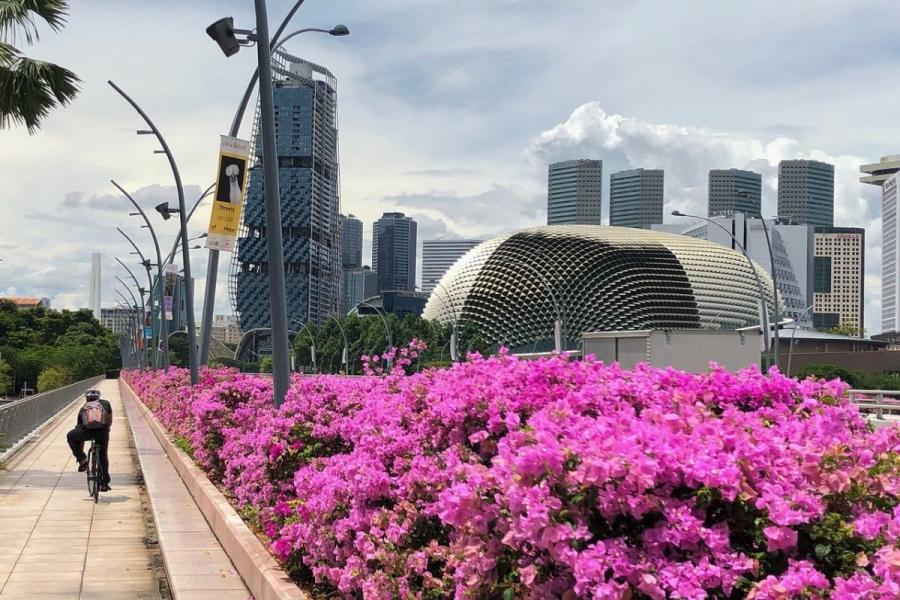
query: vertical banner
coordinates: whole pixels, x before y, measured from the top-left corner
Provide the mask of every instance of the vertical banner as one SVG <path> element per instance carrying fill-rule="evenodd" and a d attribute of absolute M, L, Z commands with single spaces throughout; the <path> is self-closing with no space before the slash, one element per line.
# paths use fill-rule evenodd
<path fill-rule="evenodd" d="M 234 251 L 238 229 L 240 225 L 242 207 L 247 190 L 250 149 L 250 142 L 227 136 L 220 136 L 221 140 L 215 193 L 205 247 L 209 249 L 230 252 Z"/>
<path fill-rule="evenodd" d="M 164 266 L 164 308 L 166 321 L 174 319 L 173 308 L 174 290 L 179 266 L 171 263 Z"/>

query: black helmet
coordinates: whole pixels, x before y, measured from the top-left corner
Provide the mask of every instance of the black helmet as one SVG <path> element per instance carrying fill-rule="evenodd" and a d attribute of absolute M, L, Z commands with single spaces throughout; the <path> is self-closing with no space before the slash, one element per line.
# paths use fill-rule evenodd
<path fill-rule="evenodd" d="M 100 391 L 95 389 L 90 389 L 85 392 L 85 396 L 87 400 L 99 400 L 101 397 Z"/>

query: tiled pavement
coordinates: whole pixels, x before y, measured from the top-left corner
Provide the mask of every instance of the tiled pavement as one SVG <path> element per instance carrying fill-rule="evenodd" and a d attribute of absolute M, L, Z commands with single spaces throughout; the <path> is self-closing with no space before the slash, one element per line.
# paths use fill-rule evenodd
<path fill-rule="evenodd" d="M 65 411 L 0 468 L 0 600 L 149 600 L 247 600 L 249 593 L 136 404 L 130 400 L 127 409 L 114 379 L 99 384 L 103 397 L 111 402 L 114 414 L 109 453 L 112 491 L 101 495 L 98 505 L 88 495 L 85 475 L 77 471 L 65 438 L 74 423 L 79 403 Z M 151 543 L 143 505 L 148 502 L 156 530 Z M 136 465 L 138 456 L 148 494 L 143 496 Z M 153 549 L 162 550 L 165 570 Z"/>
<path fill-rule="evenodd" d="M 75 423 L 77 406 L 69 409 L 0 469 L 0 599 L 135 600 L 160 598 L 159 569 L 154 569 L 152 554 L 147 545 L 148 532 L 142 507 L 141 491 L 136 473 L 131 432 L 115 381 L 104 381 L 100 385 L 103 395 L 113 405 L 114 417 L 110 447 L 111 492 L 101 495 L 99 505 L 88 497 L 85 474 L 77 472 L 64 436 Z"/>

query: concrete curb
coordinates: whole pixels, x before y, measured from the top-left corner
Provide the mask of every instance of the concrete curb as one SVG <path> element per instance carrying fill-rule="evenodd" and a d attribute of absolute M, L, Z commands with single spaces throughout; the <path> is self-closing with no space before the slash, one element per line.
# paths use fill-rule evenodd
<path fill-rule="evenodd" d="M 173 444 L 164 428 L 126 382 L 119 378 L 120 393 L 130 396 L 146 419 L 166 454 L 180 476 L 219 542 L 256 600 L 310 600 L 309 596 L 292 581 L 223 495 L 191 458 Z"/>

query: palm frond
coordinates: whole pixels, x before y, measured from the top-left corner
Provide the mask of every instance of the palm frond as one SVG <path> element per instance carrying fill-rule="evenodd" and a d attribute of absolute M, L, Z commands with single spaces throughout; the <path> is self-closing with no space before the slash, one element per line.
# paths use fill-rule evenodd
<path fill-rule="evenodd" d="M 30 134 L 34 134 L 40 126 L 41 121 L 56 107 L 67 105 L 77 96 L 80 80 L 73 72 L 54 64 L 18 56 L 10 66 L 0 65 L 0 128 L 7 128 L 14 124 L 25 124 Z"/>
<path fill-rule="evenodd" d="M 26 41 L 29 45 L 40 38 L 34 16 L 41 17 L 54 31 L 58 31 L 65 25 L 68 13 L 68 0 L 0 0 L 0 41 L 15 42 L 18 35 L 24 35 Z"/>
<path fill-rule="evenodd" d="M 9 44 L 0 42 L 0 66 L 11 66 L 20 55 L 16 48 Z"/>

